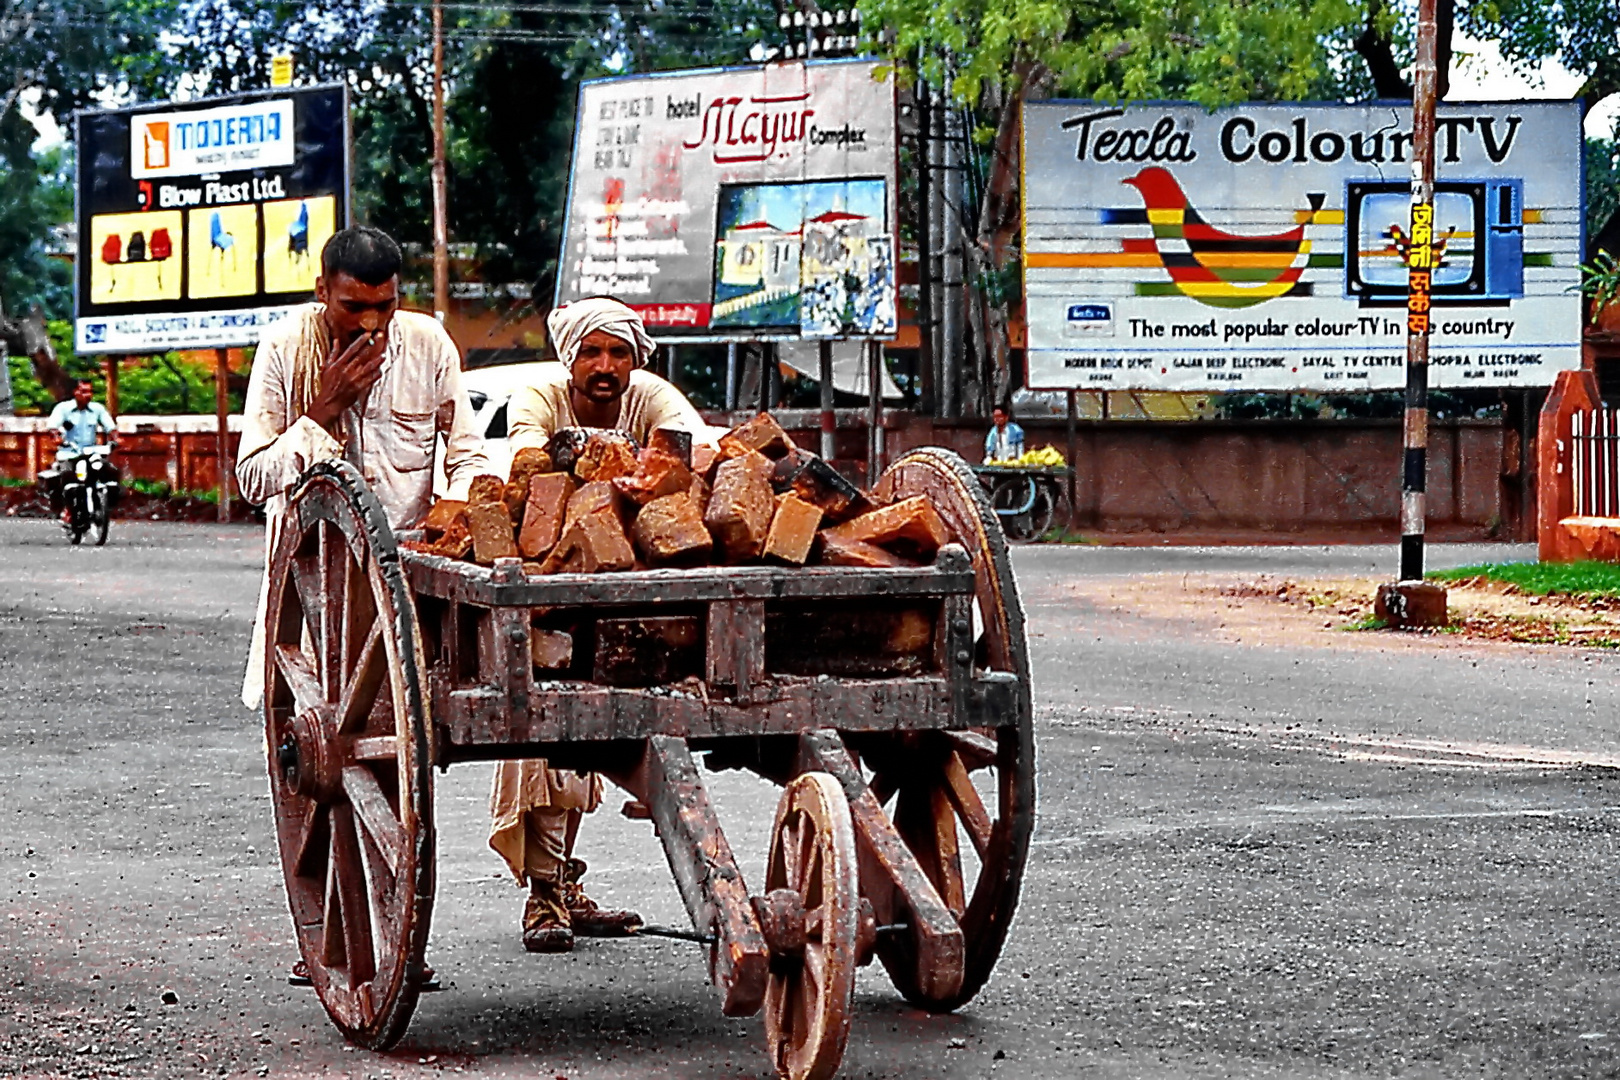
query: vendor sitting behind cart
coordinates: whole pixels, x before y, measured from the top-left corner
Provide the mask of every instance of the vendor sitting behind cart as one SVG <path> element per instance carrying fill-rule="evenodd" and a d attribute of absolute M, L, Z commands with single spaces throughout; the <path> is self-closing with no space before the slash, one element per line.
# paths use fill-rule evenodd
<path fill-rule="evenodd" d="M 983 461 L 987 463 L 1013 461 L 1024 454 L 1024 432 L 1021 426 L 1011 421 L 1008 409 L 1002 406 L 995 406 L 992 411 L 993 426 L 986 436 Z"/>
<path fill-rule="evenodd" d="M 624 431 L 644 446 L 653 431 L 662 427 L 690 431 L 696 443 L 714 443 L 708 425 L 675 386 L 644 368 L 656 347 L 638 314 L 616 299 L 594 296 L 553 309 L 546 322 L 559 364 L 549 365 L 539 381 L 514 393 L 508 406 L 510 443 L 514 453 L 528 447 L 543 448 L 556 431 L 574 426 Z M 571 856 L 583 814 L 595 810 L 602 799 L 602 782 L 596 775 L 549 768 L 544 760 L 505 761 L 497 766 L 491 797 L 491 847 L 506 861 L 516 878 L 530 888 L 523 921 L 523 942 L 530 952 L 558 952 L 571 950 L 575 932 L 586 936 L 622 933 L 641 922 L 634 913 L 604 911 L 586 897 L 579 884 L 586 866 Z"/>

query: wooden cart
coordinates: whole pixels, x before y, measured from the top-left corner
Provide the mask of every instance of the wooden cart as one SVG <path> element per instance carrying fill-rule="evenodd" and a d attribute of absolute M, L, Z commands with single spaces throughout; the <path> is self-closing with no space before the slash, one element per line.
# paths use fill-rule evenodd
<path fill-rule="evenodd" d="M 514 559 L 488 569 L 400 549 L 372 492 L 347 464 L 320 465 L 300 482 L 270 561 L 265 708 L 270 779 L 286 886 L 300 950 L 327 1014 L 353 1043 L 382 1050 L 402 1037 L 417 1001 L 435 892 L 434 765 L 542 756 L 556 767 L 600 772 L 647 805 L 699 939 L 708 942 L 709 976 L 729 1017 L 765 1011 L 768 1051 L 779 1074 L 799 1080 L 832 1076 L 845 1048 L 855 969 L 876 954 L 905 999 L 925 1009 L 948 1012 L 971 999 L 990 976 L 1016 906 L 1033 821 L 1035 768 L 1024 622 L 1001 529 L 972 471 L 952 453 L 927 448 L 907 455 L 882 476 L 878 497 L 928 496 L 954 535 L 931 566 L 901 569 L 739 567 L 528 577 Z M 761 890 L 745 887 L 693 755 L 710 769 L 745 768 L 783 784 Z M 536 672 L 533 640 L 572 642 L 563 670 Z"/>

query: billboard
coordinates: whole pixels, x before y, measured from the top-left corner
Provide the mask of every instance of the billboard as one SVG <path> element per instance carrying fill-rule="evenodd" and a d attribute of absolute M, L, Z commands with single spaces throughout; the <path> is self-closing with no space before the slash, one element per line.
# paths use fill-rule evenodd
<path fill-rule="evenodd" d="M 77 114 L 78 177 L 75 342 L 80 353 L 135 353 L 254 344 L 267 326 L 312 296 L 322 245 L 349 220 L 347 90 L 334 86 Z"/>
<path fill-rule="evenodd" d="M 1404 387 L 1411 160 L 1411 108 L 1403 105 L 1246 105 L 1211 112 L 1196 105 L 1119 106 L 1062 100 L 1024 105 L 1023 237 L 1028 386 L 1039 389 L 1361 391 Z M 1430 385 L 1437 388 L 1549 386 L 1559 370 L 1580 367 L 1581 299 L 1574 291 L 1582 249 L 1582 131 L 1578 102 L 1441 105 L 1438 113 Z"/>
<path fill-rule="evenodd" d="M 894 84 L 878 79 L 879 63 L 858 60 L 797 62 L 594 80 L 580 88 L 566 224 L 556 298 L 559 303 L 592 295 L 612 295 L 640 311 L 654 336 L 679 341 L 892 337 L 896 329 L 896 145 Z"/>

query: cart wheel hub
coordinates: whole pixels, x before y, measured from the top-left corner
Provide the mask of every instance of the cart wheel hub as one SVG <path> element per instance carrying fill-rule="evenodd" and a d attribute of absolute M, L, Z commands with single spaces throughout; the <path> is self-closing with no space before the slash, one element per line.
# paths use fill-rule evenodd
<path fill-rule="evenodd" d="M 792 965 L 802 962 L 808 937 L 807 915 L 802 897 L 792 889 L 779 888 L 772 890 L 765 895 L 752 898 L 752 903 L 761 926 L 762 933 L 770 950 L 772 968 L 785 964 Z"/>
<path fill-rule="evenodd" d="M 288 786 L 300 794 L 324 803 L 335 802 L 341 787 L 341 766 L 326 735 L 326 726 L 316 710 L 307 710 L 292 719 L 277 750 L 277 760 Z"/>

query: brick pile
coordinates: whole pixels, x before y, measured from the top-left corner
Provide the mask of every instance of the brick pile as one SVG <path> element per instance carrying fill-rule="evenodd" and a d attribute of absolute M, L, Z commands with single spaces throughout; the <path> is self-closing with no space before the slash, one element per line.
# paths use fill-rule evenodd
<path fill-rule="evenodd" d="M 950 537 L 945 524 L 923 496 L 881 506 L 824 460 L 796 445 L 770 414 L 762 413 L 720 437 L 718 448 L 694 443 L 687 433 L 660 428 L 642 449 L 621 432 L 572 430 L 559 431 L 544 449 L 519 450 L 506 480 L 491 474 L 474 478 L 466 500 L 439 500 L 420 524 L 422 538 L 403 541 L 407 548 L 488 566 L 498 558 L 520 557 L 528 574 L 611 572 L 646 568 L 752 564 L 893 567 L 926 563 Z"/>

